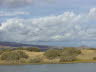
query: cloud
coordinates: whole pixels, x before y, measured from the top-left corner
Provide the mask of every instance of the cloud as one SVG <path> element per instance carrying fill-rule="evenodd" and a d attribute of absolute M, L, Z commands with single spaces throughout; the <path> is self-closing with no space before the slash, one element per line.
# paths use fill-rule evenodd
<path fill-rule="evenodd" d="M 94 0 L 89 0 L 91 1 L 87 0 L 0 0 L 0 8 L 3 8 L 1 7 L 6 8 L 22 8 L 23 7 L 24 8 L 29 6 L 32 7 L 40 7 L 38 8 L 43 7 L 41 8 L 45 7 L 56 8 L 64 8 L 62 9 L 66 8 L 64 9 L 69 8 L 74 8 L 78 9 L 76 8 L 81 9 L 79 8 L 83 9 L 93 7 L 95 7 L 96 5 L 95 6 L 96 1 Z"/>
<path fill-rule="evenodd" d="M 0 5 L 4 7 L 20 7 L 32 4 L 32 1 L 34 0 L 0 0 Z"/>
<path fill-rule="evenodd" d="M 30 12 L 20 11 L 0 11 L 0 16 L 4 16 L 2 17 L 6 16 L 8 17 L 9 16 L 17 16 L 20 15 L 18 16 L 23 15 L 30 15 Z"/>
<path fill-rule="evenodd" d="M 1 7 L 10 8 L 19 8 L 32 5 L 35 4 L 40 4 L 43 3 L 41 4 L 46 3 L 51 3 L 55 1 L 53 0 L 0 0 L 0 5 Z"/>
<path fill-rule="evenodd" d="M 77 14 L 73 12 L 64 12 L 63 14 L 57 15 L 53 15 L 44 17 L 28 19 L 23 19 L 17 18 L 9 19 L 6 21 L 1 23 L 0 30 L 0 36 L 2 33 L 2 38 L 0 38 L 1 40 L 6 41 L 10 41 L 25 42 L 42 41 L 58 41 L 75 40 L 89 40 L 96 39 L 96 21 L 95 23 L 96 17 L 96 8 L 91 8 L 93 9 L 90 9 L 88 13 L 78 14 Z"/>

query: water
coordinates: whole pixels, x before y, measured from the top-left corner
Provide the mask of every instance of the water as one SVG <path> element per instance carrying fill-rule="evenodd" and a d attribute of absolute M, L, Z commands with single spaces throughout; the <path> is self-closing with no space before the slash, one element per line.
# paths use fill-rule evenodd
<path fill-rule="evenodd" d="M 79 64 L 52 64 L 38 65 L 0 65 L 0 72 L 96 72 L 96 64 L 90 63 L 81 64 L 83 63 Z"/>
<path fill-rule="evenodd" d="M 69 40 L 71 41 L 58 41 L 54 42 L 56 41 L 51 41 L 45 42 L 47 41 L 41 42 L 31 42 L 31 44 L 40 45 L 45 45 L 54 46 L 58 46 L 71 47 L 80 47 L 81 46 L 92 47 L 96 48 L 96 40 L 71 40 L 73 41 Z"/>

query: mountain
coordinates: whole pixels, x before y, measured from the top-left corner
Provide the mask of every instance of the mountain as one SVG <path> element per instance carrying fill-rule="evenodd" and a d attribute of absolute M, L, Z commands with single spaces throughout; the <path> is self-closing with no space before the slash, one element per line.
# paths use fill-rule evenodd
<path fill-rule="evenodd" d="M 61 46 L 54 46 L 42 45 L 37 45 L 29 44 L 25 44 L 14 42 L 8 42 L 0 41 L 0 49 L 8 48 L 12 48 L 23 47 L 37 47 L 41 49 L 41 50 L 54 49 L 61 49 L 65 47 Z"/>
<path fill-rule="evenodd" d="M 37 47 L 43 50 L 45 50 L 49 48 L 52 48 L 52 46 L 42 45 L 37 45 L 25 44 L 13 42 L 6 42 L 0 41 L 0 48 L 8 48 L 21 47 Z"/>

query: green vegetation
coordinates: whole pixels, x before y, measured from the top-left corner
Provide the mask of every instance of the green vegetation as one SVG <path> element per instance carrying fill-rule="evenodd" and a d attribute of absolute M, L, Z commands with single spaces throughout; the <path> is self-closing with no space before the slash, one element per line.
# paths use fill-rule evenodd
<path fill-rule="evenodd" d="M 25 49 L 26 50 L 36 52 L 40 52 L 40 48 L 34 47 L 30 47 Z"/>
<path fill-rule="evenodd" d="M 96 60 L 96 57 L 94 57 L 93 60 Z"/>
<path fill-rule="evenodd" d="M 68 55 L 77 55 L 81 53 L 81 51 L 79 49 L 75 48 L 64 48 L 63 51 L 64 54 L 62 55 L 66 54 L 65 55 L 67 54 Z"/>
<path fill-rule="evenodd" d="M 96 48 L 88 48 L 88 50 L 96 50 Z"/>
<path fill-rule="evenodd" d="M 60 62 L 66 62 L 71 61 L 75 61 L 77 59 L 73 56 L 61 56 L 60 58 Z"/>
<path fill-rule="evenodd" d="M 19 47 L 21 48 L 17 48 L 11 49 L 13 48 L 8 49 L 4 49 L 0 50 L 0 64 L 39 64 L 44 63 L 42 64 L 47 63 L 53 63 L 51 64 L 58 63 L 71 63 L 86 62 L 96 62 L 96 54 L 95 56 L 96 52 L 96 49 L 90 48 L 86 49 L 82 49 L 71 47 L 68 48 L 68 47 L 61 49 L 50 49 L 44 52 L 42 52 L 41 53 L 40 48 L 34 47 Z"/>
<path fill-rule="evenodd" d="M 1 55 L 1 60 L 9 60 L 7 61 L 12 60 L 20 60 L 22 58 L 28 58 L 28 55 L 22 51 L 14 51 L 10 52 L 6 52 Z"/>
<path fill-rule="evenodd" d="M 81 51 L 75 48 L 66 48 L 62 49 L 61 50 L 59 49 L 51 49 L 45 52 L 45 54 L 44 54 L 47 58 L 52 59 L 56 58 L 60 58 L 60 62 L 68 61 L 72 61 L 76 60 L 76 56 L 81 53 Z"/>
<path fill-rule="evenodd" d="M 34 47 L 22 47 L 15 49 L 18 50 L 25 50 L 35 52 L 40 52 L 40 48 Z"/>
<path fill-rule="evenodd" d="M 54 49 L 50 49 L 46 51 L 44 55 L 48 58 L 51 59 L 52 59 L 56 58 L 60 56 L 61 50 Z"/>
<path fill-rule="evenodd" d="M 0 55 L 5 52 L 1 50 L 0 53 Z"/>
<path fill-rule="evenodd" d="M 4 49 L 1 51 L 8 52 L 13 51 L 13 49 Z"/>
<path fill-rule="evenodd" d="M 43 60 L 41 58 L 37 57 L 35 58 L 33 58 L 29 60 L 29 63 L 39 63 Z"/>
<path fill-rule="evenodd" d="M 76 60 L 76 56 L 80 54 L 81 52 L 81 51 L 75 48 L 64 48 L 61 54 L 60 61 L 60 62 L 69 61 L 75 61 Z"/>

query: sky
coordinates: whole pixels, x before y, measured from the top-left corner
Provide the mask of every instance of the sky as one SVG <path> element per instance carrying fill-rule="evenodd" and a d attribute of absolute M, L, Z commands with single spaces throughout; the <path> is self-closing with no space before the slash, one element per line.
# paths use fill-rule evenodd
<path fill-rule="evenodd" d="M 17 42 L 21 43 L 36 44 L 57 45 L 72 46 L 92 46 L 96 47 L 96 9 L 96 0 L 0 0 L 0 41 Z"/>

